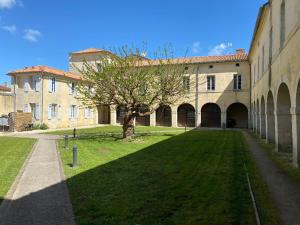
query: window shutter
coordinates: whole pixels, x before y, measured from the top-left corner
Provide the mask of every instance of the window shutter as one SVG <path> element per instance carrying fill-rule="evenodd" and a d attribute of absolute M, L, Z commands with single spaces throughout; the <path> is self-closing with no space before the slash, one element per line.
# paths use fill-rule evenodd
<path fill-rule="evenodd" d="M 48 81 L 48 89 L 51 94 L 52 92 L 52 81 L 51 77 Z"/>
<path fill-rule="evenodd" d="M 52 117 L 51 113 L 52 109 L 52 105 L 50 104 L 49 103 L 48 110 L 48 119 L 50 120 Z"/>
<path fill-rule="evenodd" d="M 27 113 L 28 111 L 28 104 L 24 104 L 24 112 Z"/>
<path fill-rule="evenodd" d="M 40 119 L 40 111 L 39 104 L 36 104 L 36 109 L 35 107 L 36 113 L 35 111 L 36 117 L 36 119 Z"/>
<path fill-rule="evenodd" d="M 70 83 L 68 84 L 69 88 L 69 95 L 72 95 L 72 83 Z"/>
<path fill-rule="evenodd" d="M 74 118 L 78 118 L 79 113 L 76 106 L 74 106 Z"/>
<path fill-rule="evenodd" d="M 28 92 L 29 90 L 29 82 L 28 78 L 24 78 L 24 87 L 23 87 L 25 92 Z"/>
<path fill-rule="evenodd" d="M 40 77 L 36 77 L 35 79 L 35 83 L 36 87 L 35 85 L 35 91 L 39 92 L 40 90 L 40 82 L 41 78 Z"/>
<path fill-rule="evenodd" d="M 87 120 L 88 116 L 88 107 L 85 107 L 84 110 L 84 116 Z"/>
<path fill-rule="evenodd" d="M 72 118 L 72 106 L 69 106 L 69 119 Z"/>
<path fill-rule="evenodd" d="M 59 87 L 57 79 L 55 79 L 55 92 L 58 92 L 58 85 Z"/>

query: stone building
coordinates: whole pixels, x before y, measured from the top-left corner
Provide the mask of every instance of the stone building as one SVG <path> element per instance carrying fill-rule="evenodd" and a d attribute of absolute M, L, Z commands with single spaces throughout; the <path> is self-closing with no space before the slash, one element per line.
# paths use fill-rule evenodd
<path fill-rule="evenodd" d="M 251 65 L 251 107 L 252 127 L 262 138 L 266 138 L 268 142 L 275 143 L 278 151 L 292 154 L 295 166 L 299 161 L 300 144 L 297 143 L 300 136 L 300 87 L 299 83 L 300 73 L 300 62 L 299 58 L 300 54 L 300 0 L 271 0 L 260 8 L 259 15 L 257 20 L 249 54 L 249 62 Z"/>
<path fill-rule="evenodd" d="M 260 8 L 250 48 L 249 55 L 239 48 L 233 55 L 195 57 L 179 59 L 179 62 L 186 65 L 187 82 L 189 87 L 189 96 L 174 104 L 157 108 L 156 112 L 149 116 L 137 118 L 135 122 L 138 125 L 166 126 L 217 127 L 251 128 L 268 141 L 276 144 L 277 150 L 292 155 L 294 164 L 298 164 L 300 160 L 300 145 L 298 141 L 300 134 L 300 86 L 299 82 L 300 74 L 300 62 L 298 58 L 300 54 L 300 0 L 270 0 Z M 15 100 L 16 110 L 33 112 L 34 120 L 39 123 L 45 123 L 54 128 L 98 124 L 121 124 L 123 115 L 121 106 L 99 106 L 89 109 L 76 99 L 76 82 L 80 82 L 80 75 L 79 70 L 85 61 L 97 67 L 103 58 L 113 53 L 99 49 L 87 49 L 69 54 L 69 73 L 45 66 L 36 66 L 10 72 L 9 74 L 12 78 L 12 91 L 16 96 Z"/>

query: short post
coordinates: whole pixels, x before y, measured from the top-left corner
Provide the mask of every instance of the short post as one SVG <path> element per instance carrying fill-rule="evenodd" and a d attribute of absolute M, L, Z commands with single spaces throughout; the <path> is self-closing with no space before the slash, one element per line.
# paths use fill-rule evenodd
<path fill-rule="evenodd" d="M 76 138 L 76 128 L 74 128 L 73 131 L 73 138 Z"/>
<path fill-rule="evenodd" d="M 68 135 L 65 135 L 64 138 L 64 147 L 65 149 L 68 148 Z"/>
<path fill-rule="evenodd" d="M 72 167 L 77 167 L 77 156 L 78 150 L 77 145 L 74 145 L 73 148 L 73 162 Z"/>

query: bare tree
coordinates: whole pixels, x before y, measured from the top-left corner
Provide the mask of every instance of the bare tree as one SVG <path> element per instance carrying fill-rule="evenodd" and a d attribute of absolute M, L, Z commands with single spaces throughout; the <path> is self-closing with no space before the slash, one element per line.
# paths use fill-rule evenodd
<path fill-rule="evenodd" d="M 100 66 L 96 66 L 85 62 L 83 68 L 79 69 L 77 68 L 82 75 L 82 82 L 78 85 L 79 97 L 85 104 L 92 105 L 115 105 L 122 106 L 125 112 L 123 124 L 123 138 L 132 138 L 134 131 L 134 119 L 138 116 L 147 116 L 154 112 L 157 107 L 161 105 L 171 105 L 187 94 L 189 85 L 185 72 L 187 61 L 183 63 L 173 57 L 168 47 L 158 54 L 154 54 L 152 59 L 145 58 L 143 52 L 136 48 L 122 47 L 112 54 L 102 58 L 101 57 Z"/>

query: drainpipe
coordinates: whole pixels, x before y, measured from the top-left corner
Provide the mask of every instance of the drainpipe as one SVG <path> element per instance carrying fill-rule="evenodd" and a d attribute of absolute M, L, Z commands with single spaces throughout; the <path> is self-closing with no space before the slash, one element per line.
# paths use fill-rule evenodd
<path fill-rule="evenodd" d="M 16 112 L 17 112 L 16 105 L 16 99 L 17 101 L 16 92 L 16 85 L 17 79 L 16 74 L 15 76 L 11 76 L 13 77 L 13 83 L 14 83 L 13 87 L 14 85 L 13 90 L 14 88 L 13 92 L 14 106 L 13 105 L 14 109 L 14 118 L 15 120 Z M 15 126 L 14 124 L 12 132 L 13 131 L 14 133 L 15 129 Z M 14 122 L 15 124 L 15 121 Z"/>

